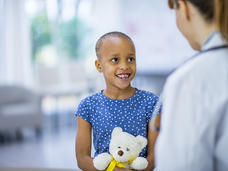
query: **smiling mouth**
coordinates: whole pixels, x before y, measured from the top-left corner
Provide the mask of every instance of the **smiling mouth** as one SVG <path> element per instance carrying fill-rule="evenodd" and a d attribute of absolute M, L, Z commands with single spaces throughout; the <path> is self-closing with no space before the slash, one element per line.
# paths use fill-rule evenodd
<path fill-rule="evenodd" d="M 116 75 L 119 79 L 124 80 L 128 80 L 131 74 L 129 73 L 121 73 L 123 74 L 118 74 Z"/>

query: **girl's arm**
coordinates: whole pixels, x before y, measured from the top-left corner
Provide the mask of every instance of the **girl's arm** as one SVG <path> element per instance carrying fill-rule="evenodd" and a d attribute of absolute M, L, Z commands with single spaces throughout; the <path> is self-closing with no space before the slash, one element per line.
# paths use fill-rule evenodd
<path fill-rule="evenodd" d="M 76 157 L 78 165 L 79 168 L 84 171 L 100 171 L 96 169 L 93 164 L 93 158 L 91 158 L 91 125 L 86 121 L 80 117 L 77 117 L 77 131 L 75 147 Z M 131 171 L 133 170 L 118 168 L 117 167 L 113 170 L 116 171 Z"/>
<path fill-rule="evenodd" d="M 150 123 L 152 122 L 150 119 L 148 126 L 148 138 L 147 153 L 148 167 L 144 170 L 142 171 L 150 171 L 154 169 L 155 168 L 154 157 L 154 152 L 156 140 L 159 133 L 160 123 L 160 118 L 161 114 L 158 114 L 155 119 L 154 122 L 155 123 Z M 151 124 L 153 124 L 153 127 L 157 129 L 151 129 Z"/>
<path fill-rule="evenodd" d="M 77 117 L 77 131 L 75 147 L 76 157 L 78 165 L 78 167 L 84 171 L 99 171 L 94 167 L 93 162 L 93 158 L 91 158 L 91 127 L 90 123 L 89 123 L 80 117 Z"/>

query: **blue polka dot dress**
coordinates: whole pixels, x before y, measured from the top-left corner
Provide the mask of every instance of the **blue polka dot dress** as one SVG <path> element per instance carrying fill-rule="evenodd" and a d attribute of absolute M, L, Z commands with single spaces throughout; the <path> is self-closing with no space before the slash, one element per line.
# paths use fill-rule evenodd
<path fill-rule="evenodd" d="M 149 121 L 152 117 L 152 113 L 155 107 L 156 102 L 158 101 L 158 97 L 152 93 L 147 91 L 136 89 L 135 93 L 132 97 L 125 99 L 111 99 L 107 97 L 101 92 L 97 93 L 86 98 L 81 101 L 76 111 L 76 115 L 82 118 L 86 121 L 90 123 L 92 127 L 93 137 L 93 143 L 95 150 L 95 156 L 101 153 L 105 152 L 109 152 L 109 146 L 112 130 L 116 127 L 121 127 L 124 131 L 129 133 L 135 136 L 139 135 L 147 137 L 147 131 Z M 140 155 L 141 156 L 146 157 L 147 155 L 146 148 L 144 148 Z"/>

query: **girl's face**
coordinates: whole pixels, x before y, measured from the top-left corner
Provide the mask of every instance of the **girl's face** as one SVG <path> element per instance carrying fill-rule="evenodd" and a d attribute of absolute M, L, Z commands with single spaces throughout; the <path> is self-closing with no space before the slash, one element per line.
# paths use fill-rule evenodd
<path fill-rule="evenodd" d="M 133 45 L 127 38 L 121 37 L 107 37 L 103 42 L 102 46 L 100 50 L 100 59 L 96 61 L 96 65 L 98 70 L 103 73 L 106 83 L 107 89 L 119 89 L 123 90 L 128 88 L 132 85 L 130 85 L 131 81 L 134 77 L 136 72 L 136 60 L 135 49 Z"/>

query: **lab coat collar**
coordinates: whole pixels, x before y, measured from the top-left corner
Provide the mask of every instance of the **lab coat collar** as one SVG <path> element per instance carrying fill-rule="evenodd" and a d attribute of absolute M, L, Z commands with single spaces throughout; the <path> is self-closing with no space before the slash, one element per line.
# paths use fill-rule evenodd
<path fill-rule="evenodd" d="M 201 49 L 201 51 L 211 48 L 215 46 L 220 46 L 228 44 L 226 42 L 221 35 L 219 31 L 216 31 L 212 33 L 207 39 L 204 43 Z"/>

